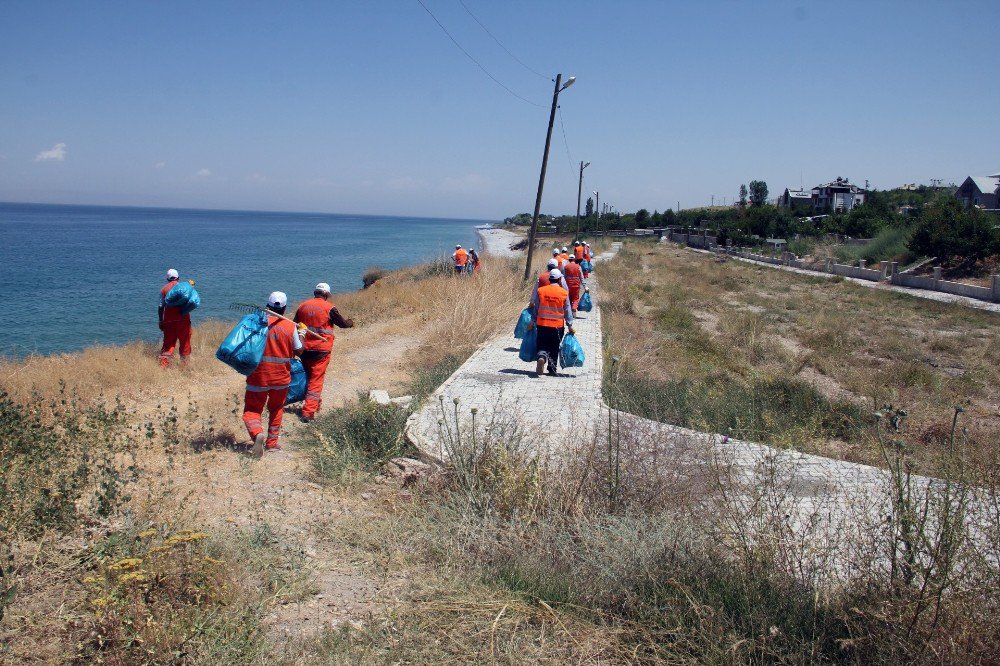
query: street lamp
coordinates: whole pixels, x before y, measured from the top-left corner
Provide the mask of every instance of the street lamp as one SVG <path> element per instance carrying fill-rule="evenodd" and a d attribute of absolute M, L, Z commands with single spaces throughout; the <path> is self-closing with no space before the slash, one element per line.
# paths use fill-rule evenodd
<path fill-rule="evenodd" d="M 555 114 L 557 109 L 558 97 L 561 92 L 575 83 L 576 77 L 570 76 L 563 86 L 560 72 L 556 77 L 550 114 L 536 198 L 531 227 L 529 231 L 528 248 L 526 263 L 523 280 L 527 282 L 530 274 L 538 219 L 539 214 L 550 147 Z"/>
<path fill-rule="evenodd" d="M 600 206 L 599 195 L 598 191 L 593 191 L 593 195 L 595 196 L 595 204 L 593 209 L 597 216 L 597 225 L 596 229 L 600 231 L 601 215 Z"/>
<path fill-rule="evenodd" d="M 581 161 L 580 164 L 578 191 L 577 220 L 577 241 L 580 237 L 580 210 L 582 191 L 582 182 L 583 170 L 588 167 L 591 163 Z"/>

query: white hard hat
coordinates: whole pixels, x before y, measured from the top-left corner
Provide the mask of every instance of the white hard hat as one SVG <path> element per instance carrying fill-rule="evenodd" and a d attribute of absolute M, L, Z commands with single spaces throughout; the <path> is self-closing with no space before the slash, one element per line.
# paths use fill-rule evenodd
<path fill-rule="evenodd" d="M 321 291 L 325 293 L 330 293 L 330 287 L 328 283 L 322 282 L 315 285 L 314 291 Z"/>
<path fill-rule="evenodd" d="M 568 250 L 566 246 L 563 246 L 562 248 L 562 252 L 567 252 Z"/>
<path fill-rule="evenodd" d="M 175 269 L 171 268 L 166 271 L 166 276 L 168 280 L 173 279 L 179 279 L 179 272 Z"/>
<path fill-rule="evenodd" d="M 552 269 L 549 273 L 550 282 L 557 282 L 562 279 L 563 275 L 561 271 L 557 269 Z"/>
<path fill-rule="evenodd" d="M 547 266 L 549 269 L 553 269 L 558 268 L 558 262 L 557 260 L 553 258 L 548 261 Z"/>
<path fill-rule="evenodd" d="M 554 255 L 558 255 L 560 252 L 559 248 L 553 248 L 552 253 Z"/>
<path fill-rule="evenodd" d="M 463 247 L 460 245 L 456 245 L 456 249 L 460 249 Z"/>
<path fill-rule="evenodd" d="M 285 293 L 280 291 L 275 291 L 270 294 L 267 301 L 267 305 L 270 307 L 281 308 L 285 307 L 287 303 L 287 297 Z"/>

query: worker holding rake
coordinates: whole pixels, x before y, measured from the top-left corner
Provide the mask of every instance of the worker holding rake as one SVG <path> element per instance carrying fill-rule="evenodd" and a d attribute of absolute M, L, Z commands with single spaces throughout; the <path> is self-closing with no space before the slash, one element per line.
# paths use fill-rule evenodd
<path fill-rule="evenodd" d="M 314 288 L 313 297 L 299 305 L 293 320 L 300 325 L 305 325 L 308 331 L 319 335 L 308 335 L 304 341 L 304 349 L 301 358 L 308 377 L 305 399 L 301 414 L 302 421 L 312 421 L 320 410 L 326 370 L 329 363 L 335 336 L 334 326 L 342 328 L 350 328 L 354 326 L 353 320 L 344 318 L 330 300 L 330 285 L 322 282 Z"/>

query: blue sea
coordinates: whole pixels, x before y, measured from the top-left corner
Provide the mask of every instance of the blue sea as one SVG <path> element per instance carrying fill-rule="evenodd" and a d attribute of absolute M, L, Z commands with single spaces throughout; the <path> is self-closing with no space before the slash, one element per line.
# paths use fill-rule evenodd
<path fill-rule="evenodd" d="M 195 323 L 210 318 L 235 320 L 241 315 L 229 309 L 230 302 L 264 302 L 271 291 L 284 290 L 292 303 L 311 297 L 314 284 L 327 281 L 335 293 L 360 289 L 362 272 L 373 266 L 393 269 L 451 255 L 456 243 L 469 247 L 477 243 L 475 227 L 489 221 L 355 215 L 140 208 L 0 203 L 0 356 L 14 357 L 75 351 L 91 345 L 158 339 L 157 304 L 167 268 L 176 268 L 183 279 L 194 279 L 203 304 L 192 316 Z"/>

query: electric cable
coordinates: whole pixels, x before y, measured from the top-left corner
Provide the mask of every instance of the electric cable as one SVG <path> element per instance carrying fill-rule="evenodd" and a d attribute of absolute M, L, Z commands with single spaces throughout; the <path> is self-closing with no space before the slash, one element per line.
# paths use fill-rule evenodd
<path fill-rule="evenodd" d="M 465 10 L 474 20 L 500 47 L 514 60 L 527 70 L 532 73 L 544 79 L 549 79 L 549 77 L 537 71 L 526 64 L 511 52 L 470 10 L 463 0 L 457 0 Z"/>
<path fill-rule="evenodd" d="M 463 54 L 479 67 L 486 75 L 498 85 L 513 96 L 528 104 L 541 108 L 545 108 L 545 106 L 532 101 L 516 93 L 498 79 L 491 73 L 463 47 L 451 34 L 432 12 L 422 0 L 416 0 L 431 17 L 435 22 Z"/>

